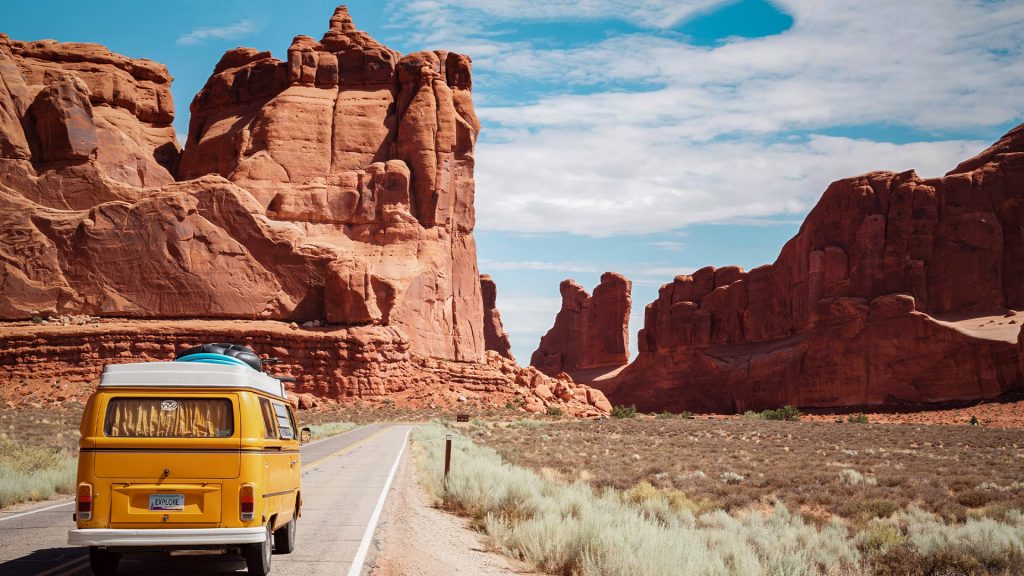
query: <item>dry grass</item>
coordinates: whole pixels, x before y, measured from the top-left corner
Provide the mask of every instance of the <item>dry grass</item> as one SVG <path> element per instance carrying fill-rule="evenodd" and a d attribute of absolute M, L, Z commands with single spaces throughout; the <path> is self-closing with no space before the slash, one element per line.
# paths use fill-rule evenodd
<path fill-rule="evenodd" d="M 65 408 L 49 409 L 0 410 L 0 508 L 21 502 L 47 499 L 59 494 L 73 494 L 77 470 L 78 425 L 81 417 L 81 405 L 73 404 Z"/>
<path fill-rule="evenodd" d="M 928 426 L 746 420 L 699 420 L 640 418 L 634 419 L 551 423 L 542 427 L 480 422 L 466 430 L 475 440 L 493 448 L 511 462 L 537 470 L 550 470 L 565 481 L 585 480 L 594 486 L 629 490 L 644 482 L 661 490 L 673 490 L 730 512 L 773 506 L 776 500 L 820 525 L 837 516 L 857 527 L 912 506 L 937 514 L 947 521 L 964 521 L 971 518 L 1005 519 L 1007 512 L 1024 508 L 1024 438 L 1019 430 L 996 430 L 970 426 Z"/>
<path fill-rule="evenodd" d="M 455 434 L 452 475 L 446 481 L 441 473 L 444 434 L 452 430 L 433 425 L 415 430 L 413 452 L 422 478 L 438 506 L 472 518 L 475 526 L 486 534 L 493 548 L 523 560 L 548 573 L 566 576 L 671 575 L 817 576 L 914 574 L 919 576 L 986 575 L 1006 576 L 1024 573 L 1024 513 L 1008 510 L 1003 521 L 983 517 L 953 524 L 918 508 L 898 512 L 880 501 L 870 505 L 884 511 L 885 518 L 872 520 L 859 529 L 838 516 L 825 523 L 812 523 L 783 504 L 726 512 L 705 501 L 695 501 L 682 491 L 641 481 L 628 490 L 594 486 L 584 479 L 568 482 L 565 473 L 552 468 L 530 469 L 508 463 L 498 453 Z M 508 428 L 537 433 L 540 444 L 565 440 L 564 426 L 529 427 L 516 425 Z M 691 476 L 707 480 L 707 474 Z"/>

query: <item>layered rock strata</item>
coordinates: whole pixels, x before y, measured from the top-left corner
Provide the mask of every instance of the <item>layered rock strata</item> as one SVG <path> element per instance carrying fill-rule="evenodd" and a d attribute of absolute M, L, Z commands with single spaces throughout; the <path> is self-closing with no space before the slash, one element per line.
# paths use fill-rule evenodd
<path fill-rule="evenodd" d="M 480 277 L 481 290 L 483 302 L 484 332 L 485 346 L 487 350 L 496 352 L 502 357 L 513 360 L 509 335 L 505 331 L 501 320 L 501 316 L 496 304 L 497 296 L 496 284 L 489 275 L 483 273 Z"/>
<path fill-rule="evenodd" d="M 775 263 L 745 272 L 735 267 L 701 269 L 662 286 L 657 300 L 646 307 L 637 360 L 605 387 L 614 401 L 652 410 L 740 411 L 790 404 L 809 407 L 928 403 L 995 397 L 1023 386 L 1017 322 L 1001 318 L 1007 310 L 1024 308 L 1024 127 L 1017 127 L 989 149 L 940 178 L 922 179 L 914 173 L 875 172 L 833 183 L 807 217 L 798 234 L 785 245 Z"/>
<path fill-rule="evenodd" d="M 602 392 L 564 379 L 552 379 L 531 368 L 524 368 L 492 351 L 479 364 L 416 356 L 400 331 L 392 327 L 318 328 L 296 327 L 277 321 L 121 320 L 90 319 L 85 323 L 70 322 L 66 325 L 19 323 L 6 326 L 0 333 L 0 397 L 10 405 L 62 403 L 71 400 L 84 401 L 93 390 L 104 365 L 116 363 L 173 360 L 176 353 L 199 342 L 228 341 L 244 344 L 264 355 L 276 356 L 281 361 L 266 368 L 270 373 L 294 376 L 297 382 L 285 384 L 296 397 L 312 396 L 306 407 L 323 401 L 344 402 L 352 400 L 387 401 L 409 408 L 482 409 L 507 409 L 508 402 L 520 412 L 545 413 L 549 406 L 575 417 L 598 417 L 611 410 Z"/>
<path fill-rule="evenodd" d="M 538 349 L 531 355 L 531 365 L 548 375 L 556 375 L 563 372 L 571 374 L 575 371 L 624 366 L 629 360 L 629 340 L 628 325 L 631 308 L 631 282 L 619 273 L 605 272 L 592 296 L 581 286 L 569 278 L 560 284 L 561 307 L 550 330 L 542 337 Z"/>

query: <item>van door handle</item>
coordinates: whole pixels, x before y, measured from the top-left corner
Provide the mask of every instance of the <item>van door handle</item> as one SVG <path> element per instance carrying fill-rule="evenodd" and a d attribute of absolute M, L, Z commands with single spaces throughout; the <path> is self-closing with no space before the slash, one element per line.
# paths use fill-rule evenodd
<path fill-rule="evenodd" d="M 294 465 L 298 462 L 295 460 L 290 460 L 290 466 L 294 467 Z"/>

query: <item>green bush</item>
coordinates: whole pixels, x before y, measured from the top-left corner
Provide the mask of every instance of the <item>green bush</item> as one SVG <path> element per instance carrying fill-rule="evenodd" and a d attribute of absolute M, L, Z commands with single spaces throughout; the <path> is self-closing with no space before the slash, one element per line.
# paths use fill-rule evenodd
<path fill-rule="evenodd" d="M 765 410 L 761 412 L 761 418 L 767 420 L 790 421 L 798 421 L 802 415 L 802 414 L 796 407 L 787 405 L 781 408 Z"/>
<path fill-rule="evenodd" d="M 679 414 L 680 419 L 690 420 L 694 419 L 694 415 L 692 412 L 688 411 L 684 411 Z"/>
<path fill-rule="evenodd" d="M 31 318 L 31 322 L 38 324 L 43 322 L 45 320 L 40 316 L 36 315 Z"/>
<path fill-rule="evenodd" d="M 867 415 L 863 413 L 857 413 L 848 415 L 847 422 L 852 423 L 865 424 L 869 423 L 869 419 Z"/>
<path fill-rule="evenodd" d="M 874 524 L 867 530 L 859 535 L 858 540 L 858 545 L 859 549 L 865 552 L 884 554 L 893 547 L 901 546 L 907 542 L 907 537 L 902 534 L 898 527 L 885 524 Z"/>
<path fill-rule="evenodd" d="M 899 509 L 898 505 L 889 500 L 876 498 L 862 500 L 859 505 L 860 510 L 867 516 L 871 518 L 888 518 Z"/>
<path fill-rule="evenodd" d="M 559 417 L 563 415 L 562 409 L 556 406 L 547 406 L 546 413 L 548 416 L 552 416 Z"/>
<path fill-rule="evenodd" d="M 513 402 L 509 401 L 505 403 L 505 408 L 511 411 L 516 411 L 517 407 Z"/>
<path fill-rule="evenodd" d="M 616 406 L 612 408 L 611 417 L 619 419 L 633 418 L 636 416 L 637 412 L 635 405 L 631 405 L 629 406 Z"/>
<path fill-rule="evenodd" d="M 667 411 L 664 411 L 656 415 L 657 420 L 658 419 L 673 419 L 677 416 L 675 414 Z"/>

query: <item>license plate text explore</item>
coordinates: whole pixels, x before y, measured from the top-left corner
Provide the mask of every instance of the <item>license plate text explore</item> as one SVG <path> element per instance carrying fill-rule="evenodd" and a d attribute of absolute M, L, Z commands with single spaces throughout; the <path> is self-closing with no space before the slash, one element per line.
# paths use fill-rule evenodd
<path fill-rule="evenodd" d="M 149 498 L 149 511 L 180 511 L 184 509 L 184 494 L 152 494 Z"/>

